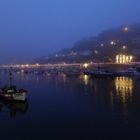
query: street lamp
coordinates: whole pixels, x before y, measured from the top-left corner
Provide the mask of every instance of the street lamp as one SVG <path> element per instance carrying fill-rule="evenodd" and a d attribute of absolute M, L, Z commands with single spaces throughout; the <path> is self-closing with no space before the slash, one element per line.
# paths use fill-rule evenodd
<path fill-rule="evenodd" d="M 125 27 L 124 28 L 124 32 L 128 32 L 129 30 L 127 26 Z"/>
<path fill-rule="evenodd" d="M 115 41 L 111 41 L 110 44 L 111 45 L 113 46 L 114 45 L 115 47 L 116 43 Z"/>
<path fill-rule="evenodd" d="M 89 64 L 87 63 L 86 63 L 83 65 L 85 69 L 88 68 Z"/>
<path fill-rule="evenodd" d="M 124 50 L 128 47 L 124 45 L 122 48 Z"/>

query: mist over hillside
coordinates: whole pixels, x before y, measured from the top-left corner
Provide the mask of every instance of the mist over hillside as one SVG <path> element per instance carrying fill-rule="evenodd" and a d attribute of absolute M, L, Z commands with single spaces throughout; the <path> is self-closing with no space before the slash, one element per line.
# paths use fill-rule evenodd
<path fill-rule="evenodd" d="M 40 63 L 66 63 L 85 62 L 91 62 L 89 61 L 96 62 L 111 62 L 115 61 L 115 56 L 118 54 L 130 54 L 134 56 L 136 62 L 140 60 L 140 24 L 135 24 L 133 25 L 126 25 L 113 29 L 111 29 L 101 32 L 98 36 L 86 38 L 87 39 L 82 39 L 78 41 L 74 44 L 72 48 L 66 49 L 65 48 L 59 51 L 54 54 L 50 55 L 47 57 L 41 57 L 36 59 L 35 62 Z"/>

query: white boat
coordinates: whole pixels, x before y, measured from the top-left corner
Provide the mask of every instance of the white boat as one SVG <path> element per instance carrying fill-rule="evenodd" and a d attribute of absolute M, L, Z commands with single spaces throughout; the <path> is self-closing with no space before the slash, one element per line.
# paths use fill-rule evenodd
<path fill-rule="evenodd" d="M 27 90 L 23 89 L 17 89 L 15 85 L 14 87 L 12 84 L 12 67 L 9 71 L 9 75 L 10 85 L 8 86 L 6 86 L 2 88 L 0 88 L 0 97 L 3 97 L 10 100 L 23 101 L 27 100 L 26 99 Z"/>
<path fill-rule="evenodd" d="M 26 99 L 26 97 L 27 91 L 23 89 L 17 89 L 16 86 L 8 86 L 10 87 L 5 86 L 5 87 L 0 89 L 0 96 L 10 100 L 25 101 Z"/>

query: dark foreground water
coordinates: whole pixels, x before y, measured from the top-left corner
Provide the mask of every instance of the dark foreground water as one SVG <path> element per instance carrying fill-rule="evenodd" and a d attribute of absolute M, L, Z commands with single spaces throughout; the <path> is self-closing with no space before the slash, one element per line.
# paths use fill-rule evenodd
<path fill-rule="evenodd" d="M 123 77 L 112 79 L 92 79 L 88 76 L 72 77 L 66 77 L 65 75 L 53 76 L 44 76 L 15 74 L 14 77 L 14 83 L 19 87 L 23 87 L 29 90 L 27 102 L 23 103 L 15 102 L 11 102 L 0 100 L 0 139 L 3 140 L 49 140 L 53 139 L 58 140 L 64 139 L 79 140 L 83 139 L 88 140 L 96 140 L 101 139 L 106 140 L 110 139 L 112 140 L 116 139 L 120 140 L 131 139 L 140 139 L 140 78 L 131 78 Z M 7 75 L 0 75 L 0 84 L 3 85 L 8 83 Z"/>

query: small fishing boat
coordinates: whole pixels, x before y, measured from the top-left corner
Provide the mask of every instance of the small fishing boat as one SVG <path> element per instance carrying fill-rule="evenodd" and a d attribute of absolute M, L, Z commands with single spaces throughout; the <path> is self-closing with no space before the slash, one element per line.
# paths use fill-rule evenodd
<path fill-rule="evenodd" d="M 27 100 L 26 99 L 27 90 L 23 89 L 16 89 L 18 88 L 14 85 L 12 85 L 12 70 L 9 70 L 9 73 L 10 85 L 2 87 L 1 89 L 0 87 L 0 97 L 3 97 L 10 100 L 23 101 Z"/>
<path fill-rule="evenodd" d="M 2 88 L 0 88 L 0 96 L 10 100 L 25 101 L 26 99 L 27 90 L 23 89 L 17 89 L 16 86 L 6 86 Z"/>

